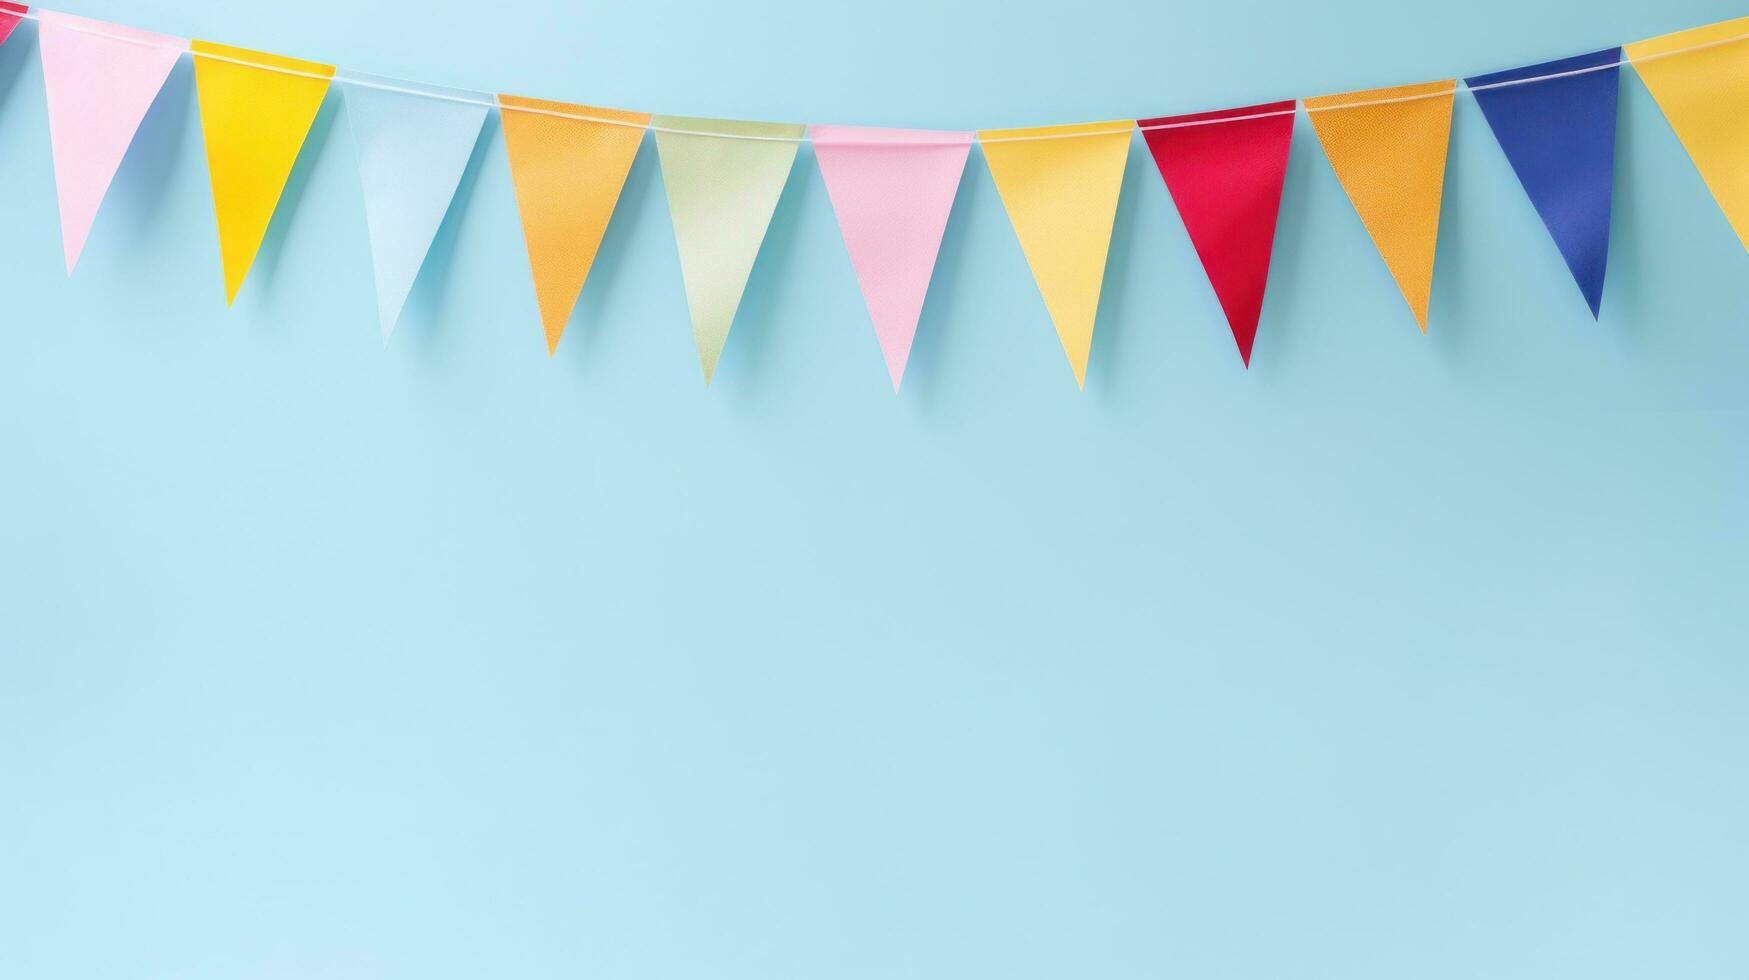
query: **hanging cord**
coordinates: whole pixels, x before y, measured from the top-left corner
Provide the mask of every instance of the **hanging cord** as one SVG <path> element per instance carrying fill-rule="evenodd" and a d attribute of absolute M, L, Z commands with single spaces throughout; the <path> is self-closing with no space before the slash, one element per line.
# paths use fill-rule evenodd
<path fill-rule="evenodd" d="M 81 22 L 60 25 L 85 34 L 155 48 L 175 48 L 194 57 L 320 81 L 336 81 L 343 85 L 489 108 L 644 130 L 657 133 L 767 142 L 799 143 L 809 141 L 809 137 L 716 132 L 676 128 L 546 108 L 502 103 L 496 99 L 477 98 L 428 90 L 409 80 L 385 78 L 381 80 L 308 72 L 105 31 Z M 979 139 L 984 144 L 1041 141 L 1123 135 L 1137 129 L 1144 132 L 1195 127 L 1293 115 L 1302 109 L 1308 113 L 1334 111 L 1449 97 L 1458 89 L 1454 79 L 1453 88 L 1396 97 L 1363 100 L 1316 106 L 1297 106 L 1279 110 L 1088 131 L 1037 133 Z M 1463 87 L 1471 93 L 1572 77 L 1714 48 L 1749 39 L 1748 33 L 1654 54 L 1541 75 Z M 40 21 L 41 8 L 32 8 L 21 14 L 0 8 L 0 16 Z M 960 145 L 960 141 L 919 141 L 906 141 L 907 146 Z"/>

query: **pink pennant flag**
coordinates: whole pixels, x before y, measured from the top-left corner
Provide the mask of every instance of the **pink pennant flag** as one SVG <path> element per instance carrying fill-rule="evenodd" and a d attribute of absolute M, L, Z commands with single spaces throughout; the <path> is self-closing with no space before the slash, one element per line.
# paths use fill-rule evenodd
<path fill-rule="evenodd" d="M 944 132 L 815 125 L 810 130 L 815 153 L 895 389 L 899 389 L 949 214 L 957 193 L 974 134 L 966 132 Z"/>
<path fill-rule="evenodd" d="M 50 11 L 39 11 L 39 40 L 48 109 L 50 133 L 67 271 L 72 272 L 106 192 L 140 124 L 176 62 L 189 45 L 186 40 Z"/>

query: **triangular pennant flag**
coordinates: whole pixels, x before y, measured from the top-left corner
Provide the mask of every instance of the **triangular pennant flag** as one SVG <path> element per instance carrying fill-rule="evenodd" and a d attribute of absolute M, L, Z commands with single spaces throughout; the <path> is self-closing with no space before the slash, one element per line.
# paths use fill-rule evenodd
<path fill-rule="evenodd" d="M 0 0 L 0 43 L 4 43 L 21 20 L 23 15 L 29 12 L 28 6 L 11 2 Z"/>
<path fill-rule="evenodd" d="M 755 260 L 794 162 L 805 126 L 668 116 L 657 116 L 652 122 L 679 253 L 687 300 L 706 385 L 710 384 Z"/>
<path fill-rule="evenodd" d="M 977 135 L 993 178 L 1079 386 L 1084 385 L 1113 224 L 1134 127 L 1131 119 L 1059 126 L 979 131 Z"/>
<path fill-rule="evenodd" d="M 1433 82 L 1303 99 L 1311 123 L 1340 182 L 1424 334 L 1426 330 L 1449 138 L 1455 80 Z"/>
<path fill-rule="evenodd" d="M 973 135 L 965 132 L 942 132 L 815 125 L 809 129 L 816 157 L 879 341 L 895 391 L 899 389 L 945 228 L 964 170 Z"/>
<path fill-rule="evenodd" d="M 1598 316 L 1606 271 L 1611 217 L 1620 48 L 1610 48 L 1599 52 L 1466 79 L 1511 166 L 1560 251 L 1594 316 Z"/>
<path fill-rule="evenodd" d="M 643 113 L 504 95 L 498 95 L 506 150 L 549 355 L 554 353 L 585 282 L 651 116 Z"/>
<path fill-rule="evenodd" d="M 103 199 L 142 120 L 188 44 L 186 40 L 49 11 L 39 12 L 39 39 L 66 269 L 72 273 Z"/>
<path fill-rule="evenodd" d="M 1284 101 L 1242 108 L 1139 120 L 1149 147 L 1224 312 L 1244 362 L 1248 367 L 1265 291 L 1294 118 L 1294 102 Z"/>
<path fill-rule="evenodd" d="M 478 94 L 428 86 L 414 87 L 406 83 L 348 72 L 341 77 L 350 127 L 357 146 L 376 287 L 381 336 L 387 342 L 470 160 L 488 111 L 489 98 Z"/>
<path fill-rule="evenodd" d="M 335 67 L 205 41 L 194 40 L 195 78 L 219 235 L 228 304 L 233 302 L 260 246 L 306 136 L 319 111 Z"/>
<path fill-rule="evenodd" d="M 1749 117 L 1749 44 L 1739 39 L 1749 34 L 1749 16 L 1625 45 L 1623 52 L 1653 96 L 1745 248 L 1749 250 L 1749 128 L 1743 124 Z"/>

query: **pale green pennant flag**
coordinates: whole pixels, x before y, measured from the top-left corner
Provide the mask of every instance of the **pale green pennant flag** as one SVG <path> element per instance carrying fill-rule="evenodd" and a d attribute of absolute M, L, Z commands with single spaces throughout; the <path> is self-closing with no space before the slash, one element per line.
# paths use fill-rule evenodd
<path fill-rule="evenodd" d="M 806 126 L 668 116 L 651 119 L 676 237 L 687 299 L 706 384 L 711 381 L 755 260 L 796 156 Z"/>

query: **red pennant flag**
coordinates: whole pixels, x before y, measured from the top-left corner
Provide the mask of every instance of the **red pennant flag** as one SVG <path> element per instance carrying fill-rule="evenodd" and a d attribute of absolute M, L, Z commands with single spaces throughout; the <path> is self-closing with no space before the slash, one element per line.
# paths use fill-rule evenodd
<path fill-rule="evenodd" d="M 29 9 L 26 5 L 0 0 L 0 44 L 4 42 L 13 31 L 24 15 L 28 13 Z"/>
<path fill-rule="evenodd" d="M 1294 120 L 1295 103 L 1291 100 L 1243 108 L 1141 120 L 1137 121 L 1228 320 L 1244 362 L 1248 366 L 1263 300 Z"/>

